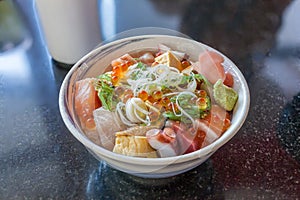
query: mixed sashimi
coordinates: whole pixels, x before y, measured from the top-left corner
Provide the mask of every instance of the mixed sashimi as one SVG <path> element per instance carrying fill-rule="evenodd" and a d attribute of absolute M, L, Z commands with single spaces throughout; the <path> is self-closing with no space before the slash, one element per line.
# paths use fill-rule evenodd
<path fill-rule="evenodd" d="M 186 53 L 172 50 L 161 43 L 156 51 L 143 51 L 126 54 L 111 61 L 110 70 L 94 78 L 87 78 L 76 82 L 75 101 L 75 111 L 87 136 L 93 141 L 104 148 L 123 155 L 152 158 L 176 156 L 196 151 L 210 144 L 219 138 L 231 125 L 232 112 L 238 98 L 238 94 L 233 88 L 235 83 L 231 73 L 225 70 L 223 56 L 214 51 L 205 51 L 200 53 L 198 61 L 191 61 Z"/>

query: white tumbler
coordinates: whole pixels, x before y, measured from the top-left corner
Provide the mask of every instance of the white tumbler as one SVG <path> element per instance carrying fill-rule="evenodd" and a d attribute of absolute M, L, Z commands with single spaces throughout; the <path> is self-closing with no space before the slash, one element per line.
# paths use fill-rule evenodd
<path fill-rule="evenodd" d="M 36 0 L 36 7 L 42 29 L 49 52 L 53 59 L 58 62 L 71 65 L 77 62 L 82 57 L 98 45 L 101 41 L 100 28 L 98 12 L 98 0 Z"/>

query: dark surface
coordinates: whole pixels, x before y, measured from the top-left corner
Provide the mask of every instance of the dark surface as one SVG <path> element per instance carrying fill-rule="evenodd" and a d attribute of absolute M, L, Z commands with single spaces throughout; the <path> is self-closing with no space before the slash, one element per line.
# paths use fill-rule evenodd
<path fill-rule="evenodd" d="M 251 93 L 251 106 L 246 122 L 234 138 L 218 151 L 206 162 L 195 169 L 181 175 L 166 179 L 151 180 L 134 177 L 112 169 L 103 162 L 99 162 L 90 155 L 83 145 L 78 142 L 68 131 L 62 121 L 58 108 L 58 94 L 61 82 L 68 71 L 53 64 L 47 50 L 35 16 L 34 0 L 17 0 L 16 3 L 22 24 L 13 23 L 12 26 L 21 26 L 23 42 L 1 38 L 1 50 L 6 49 L 0 55 L 0 199 L 300 199 L 300 44 L 300 28 L 299 18 L 300 2 L 283 0 L 258 1 L 206 0 L 202 1 L 192 0 L 176 2 L 172 0 L 115 1 L 116 12 L 114 16 L 115 24 L 113 30 L 104 28 L 113 25 L 102 22 L 103 40 L 116 33 L 137 27 L 152 26 L 168 28 L 180 31 L 196 40 L 207 44 L 221 51 L 235 62 L 245 76 Z"/>

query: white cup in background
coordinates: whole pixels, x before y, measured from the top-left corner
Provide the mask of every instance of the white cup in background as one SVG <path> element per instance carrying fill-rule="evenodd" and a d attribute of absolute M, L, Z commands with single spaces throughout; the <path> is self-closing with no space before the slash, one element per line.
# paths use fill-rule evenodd
<path fill-rule="evenodd" d="M 36 4 L 37 12 L 49 51 L 53 59 L 59 62 L 67 64 L 75 64 L 78 60 L 95 47 L 101 42 L 100 28 L 98 12 L 98 0 L 36 0 Z"/>

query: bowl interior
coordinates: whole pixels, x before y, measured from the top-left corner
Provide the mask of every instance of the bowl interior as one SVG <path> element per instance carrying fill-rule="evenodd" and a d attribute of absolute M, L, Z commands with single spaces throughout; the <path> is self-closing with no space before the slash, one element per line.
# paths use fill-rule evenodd
<path fill-rule="evenodd" d="M 66 76 L 62 84 L 59 99 L 60 109 L 62 117 L 66 125 L 72 134 L 91 151 L 96 152 L 98 156 L 133 163 L 141 163 L 148 165 L 177 163 L 184 162 L 191 159 L 200 158 L 214 152 L 232 138 L 237 132 L 245 120 L 248 112 L 250 102 L 248 86 L 242 74 L 236 65 L 224 55 L 217 51 L 217 52 L 224 56 L 225 60 L 224 64 L 227 71 L 230 71 L 234 79 L 234 89 L 238 92 L 239 97 L 233 112 L 232 123 L 230 127 L 221 137 L 211 144 L 197 151 L 180 156 L 164 158 L 139 158 L 120 155 L 109 151 L 95 144 L 88 139 L 82 131 L 79 121 L 74 111 L 74 86 L 76 81 L 89 77 L 95 77 L 104 72 L 112 60 L 124 55 L 122 54 L 148 49 L 157 49 L 158 44 L 163 44 L 174 50 L 185 52 L 188 54 L 191 61 L 197 61 L 200 53 L 206 50 L 216 51 L 216 50 L 206 45 L 190 39 L 173 36 L 159 35 L 146 35 L 127 38 L 115 41 L 99 47 L 88 54 L 75 64 Z"/>

